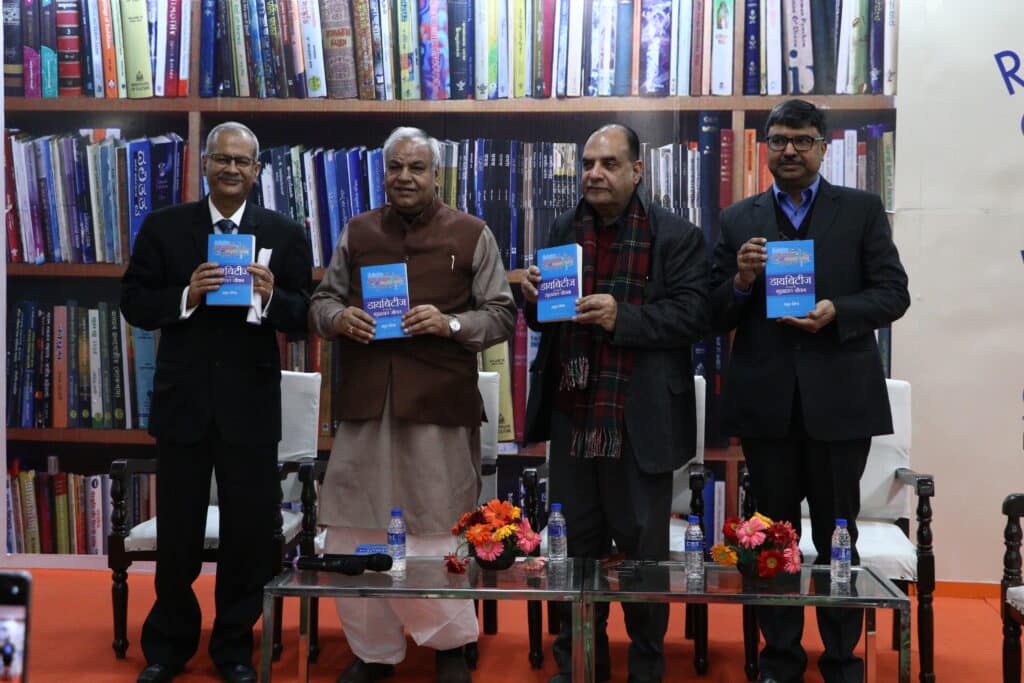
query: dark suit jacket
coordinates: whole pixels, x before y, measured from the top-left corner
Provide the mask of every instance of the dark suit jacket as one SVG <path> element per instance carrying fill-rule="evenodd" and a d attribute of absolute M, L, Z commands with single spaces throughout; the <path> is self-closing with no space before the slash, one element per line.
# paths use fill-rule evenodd
<path fill-rule="evenodd" d="M 122 284 L 121 311 L 129 323 L 148 330 L 160 329 L 156 374 L 154 378 L 149 433 L 158 439 L 184 444 L 198 442 L 212 420 L 228 443 L 254 444 L 276 443 L 281 438 L 280 359 L 275 331 L 305 332 L 311 287 L 311 252 L 300 226 L 286 217 L 247 203 L 238 232 L 256 235 L 256 247 L 273 249 L 269 267 L 274 274 L 275 288 L 266 317 L 260 325 L 246 323 L 247 308 L 199 306 L 188 319 L 180 320 L 181 295 L 197 265 L 207 260 L 207 241 L 212 228 L 207 198 L 150 213 L 139 232 Z"/>
<path fill-rule="evenodd" d="M 625 404 L 625 422 L 630 441 L 641 470 L 650 473 L 663 473 L 675 470 L 694 457 L 696 434 L 695 403 L 690 345 L 707 335 L 709 322 L 706 258 L 703 235 L 696 226 L 654 204 L 646 205 L 653 242 L 650 269 L 641 305 L 632 305 L 619 302 L 615 329 L 609 340 L 612 345 L 632 348 L 635 359 Z M 570 322 L 539 324 L 536 320 L 536 306 L 527 306 L 527 317 L 531 327 L 542 332 L 538 354 L 531 368 L 531 387 L 527 410 L 526 440 L 536 442 L 549 440 L 551 412 L 561 371 L 559 359 L 561 329 Z M 575 243 L 572 210 L 556 218 L 549 240 L 550 245 Z"/>
<path fill-rule="evenodd" d="M 908 281 L 892 238 L 892 232 L 879 197 L 857 190 L 834 186 L 821 179 L 809 225 L 801 227 L 801 238 L 814 240 L 816 299 L 831 299 L 837 312 L 834 321 L 814 335 L 766 318 L 764 275 L 757 278 L 748 297 L 735 298 L 733 287 L 737 250 L 752 237 L 780 240 L 772 189 L 725 208 L 720 217 L 721 233 L 712 264 L 712 293 L 713 327 L 721 333 L 736 329 L 724 390 L 725 405 L 724 422 L 728 433 L 744 437 L 780 438 L 789 431 L 795 391 L 798 387 L 807 435 L 823 441 L 845 440 L 892 432 L 891 415 L 880 358 L 873 331 L 901 317 L 909 305 Z"/>

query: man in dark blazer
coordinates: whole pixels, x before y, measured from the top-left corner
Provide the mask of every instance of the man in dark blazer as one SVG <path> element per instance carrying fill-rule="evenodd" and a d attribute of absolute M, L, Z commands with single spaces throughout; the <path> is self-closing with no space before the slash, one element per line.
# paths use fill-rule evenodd
<path fill-rule="evenodd" d="M 215 621 L 209 651 L 224 680 L 241 683 L 256 680 L 251 666 L 253 625 L 262 611 L 262 587 L 278 571 L 280 559 L 275 541 L 281 496 L 276 453 L 281 434 L 280 364 L 276 333 L 305 331 L 312 277 L 310 253 L 301 226 L 281 215 L 250 204 L 245 200 L 259 173 L 258 142 L 249 128 L 234 122 L 217 125 L 208 136 L 202 167 L 209 186 L 209 197 L 149 214 L 138 234 L 122 284 L 121 309 L 129 324 L 160 332 L 149 432 L 157 439 L 158 550 L 155 603 L 143 626 L 142 645 L 148 665 L 137 678 L 140 683 L 169 682 L 195 653 L 200 639 L 201 613 L 191 585 L 199 574 L 212 471 L 216 475 L 220 516 Z M 249 265 L 260 306 L 207 306 L 204 298 L 224 281 L 222 268 L 207 260 L 208 235 L 215 233 L 253 233 L 257 250 L 272 249 L 268 265 Z"/>
<path fill-rule="evenodd" d="M 721 333 L 736 329 L 724 390 L 726 430 L 740 437 L 759 511 L 775 520 L 788 521 L 800 532 L 801 502 L 806 496 L 811 512 L 811 532 L 819 564 L 830 562 L 831 535 L 837 518 L 847 518 L 856 556 L 859 485 L 873 435 L 892 433 L 891 413 L 874 330 L 901 317 L 910 304 L 907 279 L 879 196 L 830 184 L 818 174 L 826 146 L 825 114 L 806 101 L 789 100 L 773 108 L 766 122 L 768 166 L 775 179 L 772 189 L 728 207 L 720 216 L 721 233 L 712 264 L 713 327 Z M 766 318 L 765 282 L 766 242 L 789 239 L 813 240 L 816 306 L 804 317 Z M 761 681 L 800 682 L 808 660 L 801 646 L 804 611 L 800 608 L 761 608 L 757 614 L 767 643 L 760 657 Z M 863 681 L 863 664 L 852 652 L 859 639 L 862 616 L 860 610 L 818 608 L 818 623 L 826 649 L 818 664 L 827 683 Z"/>
<path fill-rule="evenodd" d="M 627 559 L 667 560 L 673 471 L 695 456 L 696 425 L 691 346 L 708 332 L 709 321 L 706 254 L 700 229 L 657 205 L 647 203 L 638 188 L 643 174 L 637 134 L 623 125 L 604 125 L 589 137 L 583 151 L 582 199 L 576 208 L 556 218 L 548 245 L 579 244 L 583 247 L 583 289 L 571 321 L 538 324 L 536 304 L 542 281 L 540 269 L 532 265 L 522 285 L 529 325 L 542 332 L 527 409 L 527 440 L 550 441 L 549 500 L 561 503 L 567 522 L 569 556 L 598 559 L 609 555 L 612 542 Z M 668 620 L 668 604 L 622 603 L 630 640 L 629 681 L 660 681 L 664 674 L 663 642 Z M 599 682 L 611 676 L 607 634 L 608 603 L 596 605 L 596 671 Z M 571 681 L 571 622 L 567 614 L 553 649 L 560 670 L 551 683 Z"/>

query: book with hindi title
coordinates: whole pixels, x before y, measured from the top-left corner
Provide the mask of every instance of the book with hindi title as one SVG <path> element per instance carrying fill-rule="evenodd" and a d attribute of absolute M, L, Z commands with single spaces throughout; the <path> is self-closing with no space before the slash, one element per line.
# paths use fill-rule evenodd
<path fill-rule="evenodd" d="M 207 260 L 218 264 L 224 271 L 224 280 L 219 289 L 206 294 L 206 305 L 231 306 L 252 306 L 253 286 L 252 274 L 247 271 L 247 266 L 255 262 L 255 236 L 251 234 L 210 234 L 208 240 L 208 249 Z"/>
<path fill-rule="evenodd" d="M 814 240 L 789 240 L 766 243 L 767 257 L 765 268 L 766 296 L 766 309 L 768 318 L 778 318 L 786 316 L 800 317 L 815 309 L 816 303 L 814 269 Z"/>
<path fill-rule="evenodd" d="M 538 289 L 537 318 L 539 322 L 550 322 L 572 319 L 575 315 L 575 302 L 582 294 L 582 246 L 574 243 L 538 250 L 536 262 L 541 272 L 542 279 Z"/>
<path fill-rule="evenodd" d="M 360 267 L 360 274 L 362 287 L 363 309 L 376 320 L 376 340 L 407 337 L 401 326 L 403 316 L 409 309 L 409 295 L 407 270 L 404 262 Z"/>

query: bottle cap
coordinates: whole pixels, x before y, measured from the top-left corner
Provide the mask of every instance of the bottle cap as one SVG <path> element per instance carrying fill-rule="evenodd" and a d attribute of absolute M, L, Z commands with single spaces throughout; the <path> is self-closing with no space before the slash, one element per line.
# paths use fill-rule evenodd
<path fill-rule="evenodd" d="M 847 520 L 844 518 L 837 518 L 836 521 L 836 525 L 837 527 L 846 528 L 847 526 Z"/>
<path fill-rule="evenodd" d="M 391 510 L 391 516 L 394 517 L 401 517 L 402 515 L 402 510 L 397 508 Z"/>
<path fill-rule="evenodd" d="M 550 508 L 551 512 L 560 512 L 562 508 L 561 504 L 559 503 L 551 503 Z"/>
<path fill-rule="evenodd" d="M 696 515 L 689 515 L 688 518 L 688 523 L 692 525 L 699 525 L 700 521 L 700 518 Z"/>

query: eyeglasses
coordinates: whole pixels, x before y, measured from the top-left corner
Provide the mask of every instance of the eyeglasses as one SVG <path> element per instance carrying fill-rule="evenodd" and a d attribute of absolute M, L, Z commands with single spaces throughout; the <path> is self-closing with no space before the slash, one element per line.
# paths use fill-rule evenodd
<path fill-rule="evenodd" d="M 244 156 L 234 156 L 214 153 L 205 155 L 207 158 L 220 166 L 229 166 L 232 162 L 240 170 L 246 170 L 253 166 L 255 162 L 252 158 Z"/>
<path fill-rule="evenodd" d="M 787 146 L 791 143 L 796 151 L 803 152 L 810 151 L 816 142 L 822 141 L 826 138 L 820 136 L 816 137 L 807 135 L 800 135 L 792 137 L 788 137 L 783 135 L 772 135 L 767 138 L 767 146 L 771 151 L 780 152 L 785 150 Z"/>

